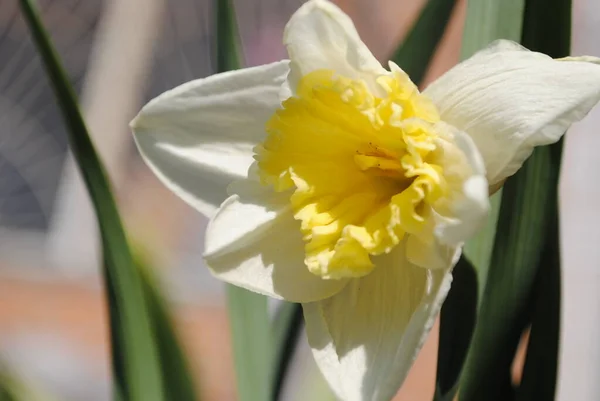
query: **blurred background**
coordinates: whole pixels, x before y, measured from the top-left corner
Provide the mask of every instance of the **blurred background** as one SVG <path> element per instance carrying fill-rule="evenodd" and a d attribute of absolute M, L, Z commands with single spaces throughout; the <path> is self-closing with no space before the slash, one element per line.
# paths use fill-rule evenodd
<path fill-rule="evenodd" d="M 108 401 L 110 397 L 107 319 L 99 273 L 99 248 L 93 213 L 76 168 L 68 153 L 65 127 L 15 0 L 0 0 L 0 359 L 37 387 L 64 401 Z M 88 126 L 110 174 L 133 243 L 149 256 L 162 275 L 166 291 L 175 308 L 178 326 L 205 401 L 236 401 L 230 338 L 223 285 L 211 277 L 201 258 L 205 219 L 165 189 L 143 163 L 134 146 L 127 124 L 144 103 L 162 92 L 191 79 L 205 77 L 213 72 L 211 27 L 213 11 L 209 0 L 38 0 L 43 17 L 78 92 Z M 561 186 L 561 221 L 563 245 L 564 291 L 559 400 L 600 400 L 600 385 L 595 378 L 600 368 L 600 291 L 600 247 L 596 246 L 600 231 L 600 183 L 597 179 L 600 113 L 596 112 L 574 128 L 567 140 Z M 413 22 L 426 0 L 337 0 L 338 4 L 352 17 L 363 39 L 379 59 L 386 61 Z M 286 57 L 280 38 L 286 21 L 303 0 L 235 0 L 246 65 L 261 64 Z M 600 6 L 593 0 L 574 0 L 573 54 L 600 55 Z M 438 332 L 434 329 L 408 380 L 395 400 L 400 401 L 432 399 Z M 331 400 L 303 339 L 286 390 L 286 400 L 312 399 L 305 389 L 325 400 Z M 466 2 L 460 0 L 426 78 L 426 84 L 458 62 Z M 516 362 L 515 379 L 520 372 Z"/>

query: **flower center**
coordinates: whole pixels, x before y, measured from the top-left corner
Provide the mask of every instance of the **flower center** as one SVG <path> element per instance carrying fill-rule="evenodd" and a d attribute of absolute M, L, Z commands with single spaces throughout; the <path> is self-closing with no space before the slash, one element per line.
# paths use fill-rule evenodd
<path fill-rule="evenodd" d="M 437 124 L 439 117 L 433 104 L 421 94 L 405 73 L 398 69 L 387 75 L 379 77 L 375 88 L 371 88 L 363 81 L 337 76 L 331 70 L 317 70 L 303 77 L 299 82 L 296 95 L 286 100 L 267 124 L 267 139 L 255 149 L 261 180 L 278 191 L 290 191 L 290 202 L 306 243 L 305 262 L 310 271 L 325 278 L 359 277 L 369 273 L 373 267 L 372 256 L 389 252 L 408 235 L 418 235 L 425 230 L 433 208 L 442 208 L 448 193 L 448 179 L 444 175 L 445 138 L 449 135 Z"/>

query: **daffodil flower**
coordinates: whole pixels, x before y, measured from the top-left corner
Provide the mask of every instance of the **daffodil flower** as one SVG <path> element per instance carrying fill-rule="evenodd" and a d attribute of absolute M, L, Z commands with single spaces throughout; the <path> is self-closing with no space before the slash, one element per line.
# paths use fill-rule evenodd
<path fill-rule="evenodd" d="M 396 63 L 384 69 L 360 39 L 350 18 L 329 1 L 311 0 L 298 9 L 285 28 L 284 39 L 290 60 L 229 72 L 190 82 L 163 94 L 146 105 L 131 124 L 137 144 L 148 165 L 169 188 L 211 220 L 206 233 L 205 260 L 215 277 L 250 290 L 303 305 L 308 339 L 320 369 L 338 396 L 345 401 L 383 401 L 391 399 L 403 382 L 434 321 L 451 284 L 451 271 L 461 252 L 462 243 L 477 232 L 488 212 L 489 194 L 519 169 L 535 147 L 556 142 L 572 123 L 584 117 L 600 98 L 600 67 L 592 57 L 556 60 L 507 41 L 496 42 L 450 70 L 421 93 Z"/>

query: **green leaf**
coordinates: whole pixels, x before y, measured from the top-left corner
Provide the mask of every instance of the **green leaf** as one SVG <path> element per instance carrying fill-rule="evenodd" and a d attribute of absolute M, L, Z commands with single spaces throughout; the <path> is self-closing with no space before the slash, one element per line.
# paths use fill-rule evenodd
<path fill-rule="evenodd" d="M 141 274 L 143 287 L 150 314 L 151 322 L 153 327 L 159 354 L 161 370 L 164 383 L 166 400 L 189 401 L 196 401 L 200 398 L 196 394 L 196 388 L 186 355 L 174 327 L 174 323 L 170 314 L 170 309 L 161 289 L 155 271 L 150 268 L 151 264 L 139 253 L 134 253 L 136 264 Z"/>
<path fill-rule="evenodd" d="M 264 401 L 270 399 L 272 387 L 271 383 L 273 375 L 271 334 L 266 297 L 235 286 L 227 285 L 227 292 L 233 347 L 234 361 L 237 383 L 238 397 L 240 401 Z M 233 4 L 228 0 L 214 0 L 213 5 L 215 12 L 215 27 L 214 34 L 215 44 L 216 72 L 223 72 L 240 68 L 242 63 L 241 51 Z"/>
<path fill-rule="evenodd" d="M 488 278 L 489 283 L 485 289 L 478 320 L 466 366 L 459 398 L 464 401 L 477 400 L 507 400 L 506 395 L 512 392 L 510 384 L 510 373 L 515 351 L 528 320 L 529 305 L 535 278 L 545 242 L 550 219 L 554 210 L 552 204 L 557 195 L 558 164 L 552 159 L 550 146 L 537 149 L 518 174 L 507 181 L 504 189 L 496 238 Z"/>
<path fill-rule="evenodd" d="M 216 61 L 215 68 L 216 72 L 219 73 L 241 68 L 243 64 L 242 52 L 234 8 L 233 4 L 231 0 L 214 0 L 213 5 L 215 12 L 215 25 L 214 35 L 215 39 L 214 46 L 214 56 Z"/>
<path fill-rule="evenodd" d="M 45 393 L 44 393 L 30 383 L 24 381 L 13 372 L 2 362 L 0 362 L 0 401 L 51 401 L 55 399 L 50 397 Z"/>
<path fill-rule="evenodd" d="M 557 187 L 560 162 L 560 144 L 538 148 L 518 173 L 505 184 L 495 244 L 486 288 L 465 371 L 460 397 L 461 401 L 480 400 L 508 400 L 514 397 L 510 376 L 512 361 L 523 331 L 529 320 L 530 307 L 536 276 L 556 211 Z"/>
<path fill-rule="evenodd" d="M 556 213 L 557 185 L 560 161 L 560 144 L 549 147 L 538 148 L 517 175 L 509 180 L 505 186 L 493 256 L 486 288 L 460 394 L 462 400 L 506 400 L 503 395 L 512 391 L 509 378 L 514 354 L 524 329 L 529 321 L 530 305 L 536 276 L 552 221 Z"/>
<path fill-rule="evenodd" d="M 467 0 L 467 12 L 461 49 L 461 59 L 466 59 L 496 39 L 507 39 L 519 41 L 521 37 L 522 25 L 525 0 Z M 477 270 L 479 287 L 478 292 L 480 301 L 487 281 L 487 276 L 493 248 L 502 194 L 501 190 L 490 198 L 491 208 L 485 226 L 477 236 L 466 243 L 463 251 L 465 255 Z"/>
<path fill-rule="evenodd" d="M 474 267 L 462 256 L 453 271 L 453 279 L 451 288 L 441 310 L 439 344 L 436 383 L 436 395 L 435 400 L 446 400 L 451 401 L 455 396 L 458 386 L 458 380 L 468 351 L 476 320 L 477 306 L 477 277 Z"/>
<path fill-rule="evenodd" d="M 263 296 L 228 284 L 227 290 L 233 347 L 234 360 L 237 380 L 238 397 L 239 401 L 262 401 L 269 400 L 271 395 L 272 365 L 272 349 L 270 321 L 267 312 L 267 299 Z"/>
<path fill-rule="evenodd" d="M 398 64 L 411 78 L 417 84 L 422 82 L 428 67 L 447 26 L 456 2 L 456 0 L 429 0 L 424 7 L 415 23 L 401 45 L 392 57 L 392 60 Z"/>
<path fill-rule="evenodd" d="M 525 0 L 467 0 L 467 12 L 461 49 L 461 59 L 466 59 L 495 40 L 500 39 L 520 40 L 521 36 Z M 488 272 L 491 260 L 502 196 L 502 189 L 490 198 L 490 211 L 486 223 L 477 236 L 471 239 L 464 245 L 463 254 L 473 265 L 477 271 L 478 281 L 478 300 L 482 300 L 485 287 L 488 281 Z"/>
<path fill-rule="evenodd" d="M 440 331 L 440 344 L 438 354 L 438 368 L 437 372 L 435 400 L 452 400 L 457 390 L 462 370 L 469 348 L 469 344 L 474 328 L 477 303 L 482 297 L 487 279 L 488 268 L 490 264 L 501 200 L 501 190 L 491 198 L 491 209 L 485 226 L 477 236 L 465 244 L 463 256 L 455 268 L 453 284 L 441 312 Z M 501 38 L 517 40 L 521 37 L 522 20 L 521 16 L 524 8 L 524 0 L 469 0 L 467 4 L 467 17 L 464 30 L 461 54 L 462 59 L 467 58 L 494 40 Z M 472 268 L 477 272 L 474 277 Z"/>
<path fill-rule="evenodd" d="M 504 38 L 518 41 L 521 37 L 522 25 L 522 15 L 524 8 L 524 0 L 469 0 L 467 4 L 467 12 L 460 58 L 466 59 L 496 39 Z M 479 303 L 484 297 L 484 292 L 488 278 L 488 272 L 492 257 L 492 252 L 496 236 L 496 228 L 500 210 L 502 191 L 500 191 L 490 198 L 491 209 L 485 226 L 477 236 L 466 243 L 463 251 L 464 257 L 472 263 L 476 271 L 478 288 L 477 290 Z M 455 323 L 447 323 L 459 325 L 464 324 L 468 326 L 453 329 L 457 332 L 471 332 L 473 328 L 473 322 L 467 321 L 463 322 L 459 321 Z M 450 313 L 451 309 L 447 308 L 442 311 L 442 320 L 445 313 Z M 449 394 L 453 394 L 457 387 L 456 381 Z M 469 374 L 471 367 L 462 368 L 467 371 L 465 377 Z M 444 322 L 440 328 L 441 332 L 446 330 Z M 464 379 L 460 379 L 464 387 Z M 461 313 L 459 308 L 455 313 Z M 457 375 L 461 377 L 460 370 Z"/>
<path fill-rule="evenodd" d="M 440 314 L 440 336 L 438 354 L 435 401 L 453 401 L 458 389 L 462 371 L 470 345 L 476 322 L 478 304 L 483 295 L 492 252 L 500 206 L 502 190 L 490 198 L 490 212 L 485 225 L 477 237 L 468 241 L 463 250 L 463 254 L 453 271 L 453 282 Z"/>
<path fill-rule="evenodd" d="M 557 212 L 549 230 L 549 237 L 544 251 L 544 255 L 537 272 L 531 324 L 531 328 L 522 380 L 516 395 L 516 401 L 555 401 L 555 396 L 558 368 L 559 334 L 560 328 L 561 284 L 558 219 Z"/>
<path fill-rule="evenodd" d="M 551 401 L 555 399 L 558 363 L 560 320 L 561 284 L 558 204 L 555 197 L 552 203 L 553 211 L 542 260 L 538 267 L 531 321 L 531 330 L 521 385 L 517 391 L 517 401 Z M 563 57 L 569 54 L 570 42 L 572 1 L 568 0 L 527 0 L 524 21 L 523 44 L 530 49 L 543 52 L 554 57 Z M 558 143 L 550 148 L 552 160 L 559 166 L 561 159 L 562 143 Z"/>
<path fill-rule="evenodd" d="M 119 391 L 125 401 L 164 401 L 164 393 L 158 354 L 154 341 L 151 320 L 144 296 L 143 286 L 133 260 L 105 172 L 89 136 L 77 104 L 76 98 L 37 12 L 31 1 L 21 0 L 20 5 L 48 74 L 66 124 L 72 151 L 80 168 L 98 218 L 101 236 L 104 264 L 103 272 L 109 304 L 113 366 L 113 371 Z"/>
<path fill-rule="evenodd" d="M 534 288 L 538 288 L 538 297 L 545 296 L 548 304 L 543 307 L 535 307 L 533 320 L 544 329 L 549 330 L 545 352 L 550 351 L 553 359 L 540 371 L 534 368 L 548 361 L 539 361 L 539 349 L 543 346 L 533 344 L 534 353 L 528 355 L 527 375 L 541 374 L 539 378 L 523 378 L 529 388 L 546 381 L 542 388 L 522 391 L 521 399 L 553 399 L 555 383 L 558 336 L 559 274 L 557 251 L 557 192 L 561 153 L 561 143 L 551 146 L 538 148 L 519 173 L 507 181 L 502 198 L 497 234 L 479 318 L 468 359 L 460 395 L 460 400 L 505 400 L 514 399 L 516 395 L 510 380 L 510 373 L 514 355 L 524 329 L 529 322 L 534 296 Z M 568 51 L 570 24 L 570 5 L 528 0 L 524 17 L 523 43 L 530 48 L 547 52 L 554 56 L 563 55 Z M 542 260 L 542 255 L 552 255 L 556 258 L 551 262 Z M 548 287 L 549 294 L 539 294 L 541 287 Z M 547 243 L 556 248 L 551 252 L 545 248 Z M 541 334 L 535 334 L 534 341 L 538 342 Z M 547 273 L 542 268 L 551 269 Z M 543 393 L 547 398 L 539 398 Z"/>
<path fill-rule="evenodd" d="M 495 40 L 500 39 L 508 39 L 520 42 L 521 38 L 525 0 L 468 0 L 466 17 L 461 50 L 461 58 L 465 59 Z M 483 299 L 482 295 L 487 281 L 487 277 L 496 231 L 496 226 L 499 214 L 502 192 L 500 191 L 491 197 L 491 209 L 485 226 L 477 236 L 466 243 L 464 247 L 464 253 L 477 270 L 479 289 L 479 299 Z"/>
<path fill-rule="evenodd" d="M 527 0 L 524 18 L 523 37 L 522 44 L 532 50 L 542 52 L 556 58 L 568 56 L 570 51 L 571 35 L 571 28 L 572 0 Z"/>
<path fill-rule="evenodd" d="M 276 401 L 280 398 L 284 380 L 291 362 L 303 325 L 303 314 L 301 304 L 283 302 L 281 305 L 273 322 L 273 341 L 275 353 L 274 358 L 274 372 L 272 396 L 271 400 Z"/>
<path fill-rule="evenodd" d="M 525 0 L 468 0 L 467 5 L 467 12 L 463 36 L 461 51 L 461 58 L 466 59 L 488 44 L 497 39 L 508 39 L 516 41 L 520 41 L 521 37 L 524 7 L 525 7 Z"/>

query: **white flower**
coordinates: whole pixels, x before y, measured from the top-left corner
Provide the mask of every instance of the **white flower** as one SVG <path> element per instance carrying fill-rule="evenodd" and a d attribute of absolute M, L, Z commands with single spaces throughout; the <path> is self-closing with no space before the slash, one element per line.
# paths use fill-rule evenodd
<path fill-rule="evenodd" d="M 555 60 L 507 41 L 498 41 L 442 76 L 421 94 L 399 67 L 392 63 L 386 71 L 360 39 L 349 17 L 328 1 L 312 0 L 303 5 L 290 19 L 283 38 L 291 60 L 221 74 L 187 83 L 150 101 L 131 124 L 143 158 L 166 185 L 195 208 L 211 218 L 206 237 L 205 258 L 215 277 L 269 296 L 303 303 L 309 341 L 321 370 L 339 397 L 347 401 L 387 401 L 397 392 L 430 329 L 449 288 L 452 269 L 459 256 L 462 242 L 477 232 L 488 210 L 488 187 L 496 187 L 520 168 L 535 146 L 556 142 L 570 125 L 583 117 L 600 99 L 600 67 L 592 57 Z"/>

